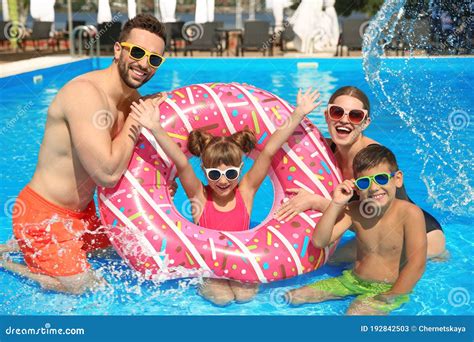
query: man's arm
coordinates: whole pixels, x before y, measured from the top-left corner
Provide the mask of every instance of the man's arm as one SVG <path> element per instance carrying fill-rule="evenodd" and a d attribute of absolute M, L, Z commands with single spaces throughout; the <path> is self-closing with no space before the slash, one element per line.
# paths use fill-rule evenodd
<path fill-rule="evenodd" d="M 414 205 L 412 205 L 405 211 L 407 216 L 404 222 L 404 240 L 407 262 L 401 271 L 397 280 L 390 291 L 385 295 L 396 294 L 405 294 L 410 293 L 424 272 L 426 263 L 427 245 L 427 241 L 424 216 L 420 208 Z"/>
<path fill-rule="evenodd" d="M 112 187 L 117 183 L 129 163 L 140 129 L 138 124 L 132 117 L 127 117 L 122 129 L 112 140 L 111 133 L 114 126 L 114 118 L 111 113 L 106 97 L 96 86 L 87 81 L 75 81 L 63 89 L 62 108 L 64 108 L 67 122 L 71 134 L 74 151 L 76 151 L 83 166 L 98 186 Z"/>

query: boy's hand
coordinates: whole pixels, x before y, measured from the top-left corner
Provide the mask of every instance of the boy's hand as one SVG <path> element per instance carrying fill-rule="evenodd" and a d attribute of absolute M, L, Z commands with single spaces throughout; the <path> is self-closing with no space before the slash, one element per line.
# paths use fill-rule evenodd
<path fill-rule="evenodd" d="M 388 304 L 393 304 L 400 295 L 401 297 L 401 294 L 394 294 L 386 293 L 382 293 L 372 298 L 375 300 Z"/>
<path fill-rule="evenodd" d="M 159 122 L 160 114 L 159 105 L 165 101 L 167 97 L 167 93 L 163 93 L 163 95 L 159 98 L 149 98 L 145 100 L 139 99 L 139 102 L 133 102 L 131 106 L 131 111 L 130 116 L 134 119 L 141 125 L 148 129 L 152 130 L 161 126 Z"/>
<path fill-rule="evenodd" d="M 297 106 L 295 110 L 295 113 L 305 116 L 311 112 L 320 105 L 323 101 L 315 102 L 320 96 L 318 89 L 312 92 L 312 88 L 310 86 L 303 95 L 301 89 L 299 89 L 297 97 Z"/>
<path fill-rule="evenodd" d="M 335 189 L 333 195 L 333 203 L 337 204 L 338 205 L 346 205 L 352 197 L 353 195 L 355 185 L 354 184 L 354 180 L 345 180 L 345 181 L 339 184 Z"/>

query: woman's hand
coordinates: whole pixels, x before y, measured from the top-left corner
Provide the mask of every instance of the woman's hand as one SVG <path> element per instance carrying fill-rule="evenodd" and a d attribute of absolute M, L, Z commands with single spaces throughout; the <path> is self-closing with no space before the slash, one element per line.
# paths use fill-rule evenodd
<path fill-rule="evenodd" d="M 288 221 L 300 213 L 313 208 L 313 203 L 318 200 L 317 195 L 312 194 L 301 188 L 291 188 L 286 190 L 289 194 L 290 193 L 294 194 L 294 196 L 286 202 L 279 208 L 275 214 L 275 218 L 279 221 Z"/>
<path fill-rule="evenodd" d="M 131 111 L 130 116 L 134 119 L 141 125 L 148 129 L 152 130 L 161 127 L 160 122 L 159 124 L 160 114 L 159 105 L 165 101 L 167 97 L 167 93 L 163 93 L 162 97 L 156 98 L 149 98 L 145 100 L 141 99 L 137 102 L 133 102 L 131 106 Z"/>
<path fill-rule="evenodd" d="M 333 198 L 332 202 L 337 205 L 346 205 L 352 197 L 354 192 L 355 185 L 353 179 L 349 180 L 345 180 L 336 187 L 333 194 Z"/>
<path fill-rule="evenodd" d="M 312 92 L 312 88 L 310 86 L 306 91 L 303 95 L 301 91 L 303 90 L 299 89 L 297 97 L 297 106 L 295 110 L 295 113 L 299 114 L 304 116 L 308 114 L 318 107 L 323 101 L 315 102 L 320 96 L 318 89 Z"/>

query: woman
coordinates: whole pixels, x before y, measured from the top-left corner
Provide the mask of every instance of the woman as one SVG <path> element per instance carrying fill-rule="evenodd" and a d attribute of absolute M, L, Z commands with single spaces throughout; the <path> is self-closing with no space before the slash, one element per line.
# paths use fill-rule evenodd
<path fill-rule="evenodd" d="M 370 112 L 370 104 L 366 95 L 358 88 L 351 86 L 346 86 L 337 90 L 331 97 L 327 108 L 324 113 L 330 135 L 327 141 L 336 158 L 344 179 L 354 179 L 352 164 L 355 155 L 362 149 L 370 145 L 379 143 L 363 134 L 364 130 L 369 126 L 371 121 Z M 277 220 L 289 220 L 299 213 L 309 209 L 324 212 L 330 201 L 322 196 L 309 193 L 303 189 L 286 189 L 295 196 L 281 206 L 276 215 Z M 445 237 L 440 224 L 433 216 L 423 210 L 426 223 L 428 245 L 427 254 L 428 258 L 439 256 L 445 252 Z M 337 250 L 331 259 L 332 262 L 351 262 L 355 260 L 355 241 L 351 241 Z M 404 187 L 397 189 L 397 198 L 411 201 Z M 351 200 L 358 200 L 355 195 Z"/>

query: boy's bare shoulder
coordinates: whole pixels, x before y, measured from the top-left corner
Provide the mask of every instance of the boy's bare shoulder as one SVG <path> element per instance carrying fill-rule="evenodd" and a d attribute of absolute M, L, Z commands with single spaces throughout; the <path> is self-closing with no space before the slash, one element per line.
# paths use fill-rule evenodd
<path fill-rule="evenodd" d="M 399 215 L 403 215 L 405 219 L 406 220 L 410 221 L 410 220 L 418 218 L 423 217 L 423 213 L 420 207 L 410 202 L 405 200 L 395 199 L 396 202 L 399 209 Z"/>

